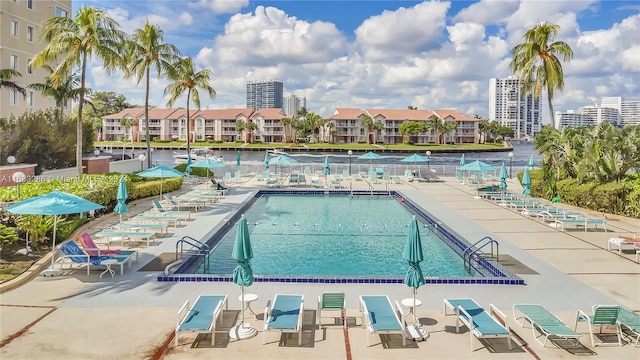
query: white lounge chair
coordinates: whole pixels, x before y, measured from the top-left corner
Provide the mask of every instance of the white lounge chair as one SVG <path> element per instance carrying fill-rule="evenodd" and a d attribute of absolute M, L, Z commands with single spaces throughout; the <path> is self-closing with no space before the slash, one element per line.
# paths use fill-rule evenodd
<path fill-rule="evenodd" d="M 507 338 L 509 350 L 512 350 L 511 336 L 510 331 L 498 321 L 492 314 L 496 314 L 500 317 L 503 323 L 506 324 L 506 315 L 499 310 L 494 305 L 490 304 L 490 312 L 485 311 L 475 300 L 468 298 L 463 299 L 444 299 L 444 315 L 456 315 L 456 333 L 459 332 L 459 323 L 462 322 L 469 330 L 471 341 L 471 351 L 474 351 L 474 337 L 480 339 L 503 338 Z M 451 309 L 452 313 L 446 311 Z"/>
<path fill-rule="evenodd" d="M 263 344 L 266 344 L 266 333 L 274 331 L 284 333 L 298 333 L 298 345 L 302 345 L 302 325 L 304 306 L 304 299 L 303 295 L 290 295 L 276 294 L 273 303 L 268 302 L 264 313 L 265 322 L 263 332 Z"/>
<path fill-rule="evenodd" d="M 381 334 L 396 334 L 401 335 L 403 346 L 406 346 L 406 330 L 401 320 L 404 316 L 401 308 L 396 304 L 395 311 L 388 297 L 384 295 L 374 295 L 370 296 L 360 296 L 360 310 L 362 313 L 362 324 L 366 329 L 366 345 L 370 346 L 370 333 Z"/>
<path fill-rule="evenodd" d="M 189 301 L 185 302 L 178 312 L 177 317 L 177 325 L 175 331 L 175 346 L 178 346 L 178 338 L 179 332 L 211 333 L 211 345 L 215 345 L 215 332 L 228 332 L 223 330 L 221 331 L 216 331 L 217 323 L 223 321 L 223 311 L 228 309 L 228 300 L 227 295 L 200 295 L 193 304 L 193 306 L 189 308 Z"/>
<path fill-rule="evenodd" d="M 619 255 L 620 254 L 622 254 L 622 250 L 623 246 L 629 245 L 633 247 L 636 244 L 640 244 L 640 238 L 635 238 L 635 234 L 634 233 L 634 237 L 621 236 L 610 238 L 609 237 L 608 244 L 608 250 L 611 250 L 612 245 L 613 245 L 617 246 Z"/>

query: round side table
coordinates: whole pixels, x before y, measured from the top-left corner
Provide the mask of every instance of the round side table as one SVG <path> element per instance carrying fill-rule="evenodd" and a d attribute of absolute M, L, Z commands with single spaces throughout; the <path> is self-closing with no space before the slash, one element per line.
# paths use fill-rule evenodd
<path fill-rule="evenodd" d="M 245 294 L 244 297 L 243 311 L 248 310 L 253 314 L 256 319 L 258 317 L 257 316 L 253 309 L 251 307 L 251 303 L 259 299 L 259 296 L 256 294 L 252 294 L 248 293 L 250 294 Z M 242 295 L 240 295 L 238 299 L 242 302 Z"/>
<path fill-rule="evenodd" d="M 104 274 L 109 273 L 113 279 L 115 275 L 115 271 L 110 267 L 114 264 L 118 263 L 119 262 L 115 259 L 105 259 L 107 260 L 102 260 L 100 263 L 101 265 L 105 265 L 106 267 L 105 271 L 103 271 L 100 275 L 100 277 L 101 279 Z"/>
<path fill-rule="evenodd" d="M 404 316 L 406 317 L 410 315 L 414 315 L 415 318 L 415 312 L 413 298 L 406 298 L 402 300 L 401 301 L 402 306 L 409 308 L 409 312 Z M 415 307 L 421 306 L 422 302 L 418 299 L 416 299 L 415 302 Z"/>

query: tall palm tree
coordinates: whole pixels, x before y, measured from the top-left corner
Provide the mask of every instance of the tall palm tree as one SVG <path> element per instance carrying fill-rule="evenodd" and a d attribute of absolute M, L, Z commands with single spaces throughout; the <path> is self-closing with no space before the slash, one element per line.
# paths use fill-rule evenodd
<path fill-rule="evenodd" d="M 117 69 L 125 68 L 122 56 L 124 33 L 119 29 L 119 24 L 106 14 L 105 10 L 92 7 L 83 6 L 77 11 L 74 19 L 63 17 L 53 17 L 45 20 L 42 36 L 47 46 L 32 59 L 32 65 L 39 67 L 55 61 L 60 61 L 50 77 L 53 86 L 58 86 L 65 77 L 73 73 L 76 66 L 80 67 L 80 75 L 79 100 L 77 122 L 76 165 L 79 178 L 83 175 L 82 162 L 82 126 L 83 108 L 85 96 L 86 67 L 90 58 L 96 58 L 101 60 L 105 69 L 109 73 Z"/>
<path fill-rule="evenodd" d="M 187 92 L 186 104 L 187 118 L 186 122 L 187 138 L 187 153 L 190 153 L 190 116 L 189 105 L 191 101 L 200 109 L 200 95 L 198 89 L 202 89 L 211 99 L 215 98 L 216 92 L 209 84 L 212 73 L 210 69 L 202 69 L 196 73 L 191 57 L 185 57 L 174 63 L 168 73 L 168 78 L 174 82 L 165 87 L 164 95 L 171 95 L 167 105 L 171 107 L 183 93 Z"/>
<path fill-rule="evenodd" d="M 145 128 L 147 166 L 151 168 L 151 148 L 148 122 L 149 114 L 150 72 L 154 68 L 157 78 L 168 72 L 172 64 L 179 60 L 179 50 L 173 45 L 164 43 L 164 32 L 157 26 L 151 25 L 147 22 L 143 27 L 136 30 L 131 36 L 127 42 L 127 52 L 128 70 L 125 76 L 127 78 L 135 75 L 138 85 L 144 76 L 145 80 L 145 121 L 147 125 Z"/>
<path fill-rule="evenodd" d="M 544 87 L 547 92 L 547 96 L 551 125 L 556 128 L 552 101 L 555 89 L 563 90 L 564 84 L 563 68 L 559 56 L 567 63 L 573 58 L 573 52 L 570 46 L 562 41 L 554 41 L 559 31 L 559 25 L 542 22 L 525 32 L 523 36 L 525 42 L 516 46 L 511 50 L 512 58 L 510 65 L 513 73 L 518 73 L 520 81 L 526 94 L 534 93 L 537 98 Z"/>
<path fill-rule="evenodd" d="M 26 89 L 20 86 L 15 82 L 13 80 L 14 77 L 18 77 L 22 76 L 20 72 L 12 69 L 0 69 L 0 88 L 6 88 L 21 93 L 26 98 Z"/>
<path fill-rule="evenodd" d="M 287 143 L 289 138 L 288 132 L 293 122 L 293 118 L 285 117 L 284 117 L 279 120 L 279 121 L 282 126 L 283 126 L 284 136 L 284 140 L 283 142 Z"/>
<path fill-rule="evenodd" d="M 434 139 L 435 137 L 436 144 L 440 144 L 440 140 L 441 134 L 443 134 L 446 130 L 444 122 L 436 115 L 432 115 L 427 119 L 426 124 L 426 129 L 429 130 L 433 130 L 435 134 Z"/>
<path fill-rule="evenodd" d="M 42 95 L 52 98 L 56 104 L 56 118 L 59 120 L 62 116 L 65 104 L 70 100 L 78 100 L 80 95 L 80 85 L 81 79 L 77 72 L 67 76 L 60 78 L 57 85 L 54 84 L 50 76 L 45 78 L 45 83 L 34 83 L 27 86 L 28 88 L 36 90 L 42 93 Z M 49 72 L 49 74 L 53 74 L 54 70 L 51 66 L 47 65 L 43 65 Z M 88 99 L 84 99 L 84 103 L 93 107 L 93 104 Z M 86 87 L 85 92 L 86 95 L 90 95 L 91 90 Z"/>

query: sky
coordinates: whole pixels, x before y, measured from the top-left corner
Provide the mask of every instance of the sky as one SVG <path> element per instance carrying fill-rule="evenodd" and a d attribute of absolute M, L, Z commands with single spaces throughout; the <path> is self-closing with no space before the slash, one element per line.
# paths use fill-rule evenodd
<path fill-rule="evenodd" d="M 86 1 L 73 0 L 73 13 L 83 5 L 101 7 L 120 24 L 122 30 L 130 34 L 147 21 L 160 27 L 165 32 L 165 42 L 176 45 L 184 56 L 192 57 L 197 70 L 207 68 L 212 71 L 211 85 L 218 95 L 212 101 L 201 91 L 201 108 L 226 108 L 245 107 L 245 81 L 276 79 L 284 81 L 284 94 L 306 97 L 308 110 L 329 117 L 337 107 L 405 109 L 410 105 L 422 110 L 454 109 L 466 115 L 488 117 L 489 78 L 512 76 L 509 66 L 511 49 L 522 40 L 524 32 L 542 21 L 561 26 L 556 40 L 566 41 L 573 49 L 574 57 L 569 63 L 563 63 L 565 88 L 554 93 L 553 110 L 564 111 L 595 104 L 602 96 L 621 96 L 628 99 L 640 99 L 640 1 L 548 0 L 412 1 L 306 0 L 274 1 L 225 0 L 104 0 Z M 120 73 L 108 75 L 97 61 L 92 61 L 88 73 L 89 88 L 100 91 L 112 91 L 125 95 L 129 103 L 144 105 L 144 81 L 139 86 L 134 79 L 123 79 Z M 150 104 L 166 108 L 168 98 L 162 96 L 168 80 L 152 79 Z M 543 97 L 543 119 L 548 124 L 548 109 Z M 173 107 L 186 107 L 186 97 Z"/>

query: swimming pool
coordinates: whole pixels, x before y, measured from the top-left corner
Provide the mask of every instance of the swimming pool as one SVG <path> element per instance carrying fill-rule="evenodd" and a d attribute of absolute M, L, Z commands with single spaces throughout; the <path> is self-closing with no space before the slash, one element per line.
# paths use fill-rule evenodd
<path fill-rule="evenodd" d="M 459 238 L 435 218 L 394 192 L 300 191 L 262 190 L 250 199 L 228 223 L 224 230 L 216 232 L 207 242 L 213 248 L 206 267 L 202 259 L 188 259 L 172 276 L 159 276 L 160 281 L 229 281 L 236 262 L 230 257 L 237 227 L 234 225 L 242 212 L 248 220 L 254 254 L 252 265 L 257 281 L 314 282 L 402 282 L 408 266 L 401 256 L 412 216 L 416 215 L 422 225 L 421 232 L 425 260 L 420 264 L 429 283 L 519 283 L 523 281 L 496 264 L 481 258 L 466 268 L 460 255 L 469 244 Z M 175 280 L 187 276 L 193 280 Z"/>

